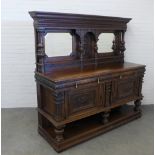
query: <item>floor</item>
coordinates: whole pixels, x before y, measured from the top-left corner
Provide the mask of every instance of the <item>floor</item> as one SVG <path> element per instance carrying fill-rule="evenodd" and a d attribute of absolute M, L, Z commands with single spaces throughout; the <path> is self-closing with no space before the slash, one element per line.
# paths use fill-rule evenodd
<path fill-rule="evenodd" d="M 120 127 L 88 141 L 81 144 L 75 146 L 59 154 L 62 155 L 153 155 L 153 139 L 154 135 L 153 126 L 153 114 L 154 116 L 153 108 L 153 105 L 152 105 L 142 107 L 143 111 L 143 117 L 139 119 Z M 32 108 L 20 108 L 16 109 L 2 109 L 2 155 L 54 155 L 58 154 L 52 148 L 37 132 L 37 114 L 36 109 Z"/>

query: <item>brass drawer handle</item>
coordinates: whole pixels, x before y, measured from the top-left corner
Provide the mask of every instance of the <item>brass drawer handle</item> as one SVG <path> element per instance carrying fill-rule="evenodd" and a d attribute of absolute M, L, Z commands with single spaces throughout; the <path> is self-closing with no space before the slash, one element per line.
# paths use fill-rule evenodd
<path fill-rule="evenodd" d="M 100 83 L 100 79 L 98 77 L 98 85 Z"/>
<path fill-rule="evenodd" d="M 78 88 L 77 82 L 75 87 Z"/>

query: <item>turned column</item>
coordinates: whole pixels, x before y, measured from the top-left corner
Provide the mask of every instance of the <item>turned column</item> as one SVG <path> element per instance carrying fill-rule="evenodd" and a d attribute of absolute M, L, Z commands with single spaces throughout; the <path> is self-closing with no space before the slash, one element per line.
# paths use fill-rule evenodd
<path fill-rule="evenodd" d="M 54 130 L 55 134 L 55 138 L 57 142 L 60 142 L 64 140 L 64 131 L 65 125 L 57 127 L 56 126 Z"/>
<path fill-rule="evenodd" d="M 110 111 L 106 111 L 101 114 L 102 118 L 102 123 L 105 124 L 109 122 Z"/>
<path fill-rule="evenodd" d="M 141 112 L 141 100 L 139 99 L 135 101 L 134 100 L 135 108 L 134 106 L 134 111 L 139 112 L 137 111 Z"/>
<path fill-rule="evenodd" d="M 121 53 L 124 55 L 124 51 L 126 50 L 125 45 L 124 37 L 125 33 L 125 31 L 122 31 L 120 35 L 121 35 L 120 48 Z"/>
<path fill-rule="evenodd" d="M 39 29 L 35 29 L 35 48 L 36 64 L 36 71 L 39 72 L 43 73 L 45 72 L 44 67 L 44 58 L 46 57 L 45 50 L 45 36 L 46 34 L 44 29 L 40 28 Z"/>

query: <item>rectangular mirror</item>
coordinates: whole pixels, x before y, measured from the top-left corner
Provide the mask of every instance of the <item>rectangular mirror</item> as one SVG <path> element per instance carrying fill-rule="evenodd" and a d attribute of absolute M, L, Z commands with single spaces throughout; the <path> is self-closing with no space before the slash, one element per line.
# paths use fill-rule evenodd
<path fill-rule="evenodd" d="M 71 37 L 70 33 L 48 33 L 45 37 L 45 52 L 48 57 L 64 56 L 69 56 L 72 51 L 72 35 Z"/>
<path fill-rule="evenodd" d="M 106 53 L 113 52 L 112 45 L 113 47 L 114 34 L 112 33 L 101 33 L 98 38 L 99 39 L 97 43 L 98 49 L 98 53 Z"/>

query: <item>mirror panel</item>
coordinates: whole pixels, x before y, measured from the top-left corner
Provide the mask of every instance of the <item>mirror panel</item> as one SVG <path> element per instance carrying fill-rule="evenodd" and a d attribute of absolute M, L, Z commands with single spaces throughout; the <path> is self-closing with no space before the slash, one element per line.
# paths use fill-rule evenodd
<path fill-rule="evenodd" d="M 45 52 L 48 57 L 64 56 L 69 56 L 71 54 L 72 50 L 72 36 L 68 33 L 48 33 L 45 37 Z"/>
<path fill-rule="evenodd" d="M 104 53 L 113 52 L 112 47 L 114 38 L 114 34 L 112 33 L 101 33 L 98 38 L 99 39 L 97 43 L 98 49 L 98 53 Z"/>

